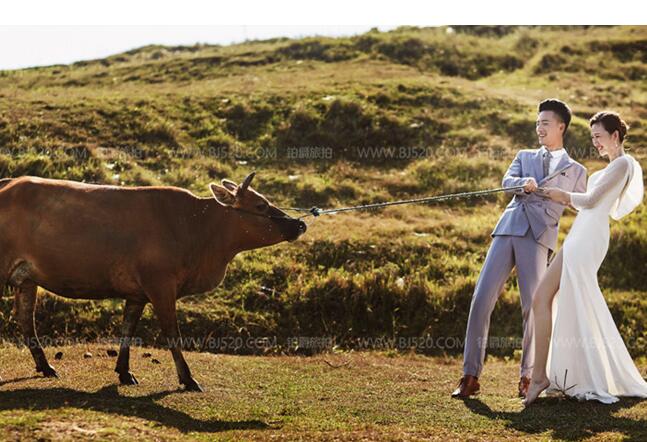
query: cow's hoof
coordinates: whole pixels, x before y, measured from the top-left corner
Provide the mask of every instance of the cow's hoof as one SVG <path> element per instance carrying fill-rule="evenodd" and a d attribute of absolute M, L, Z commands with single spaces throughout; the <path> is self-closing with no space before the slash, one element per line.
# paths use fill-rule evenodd
<path fill-rule="evenodd" d="M 44 377 L 50 377 L 59 378 L 59 376 L 57 372 L 53 367 L 49 366 L 42 369 L 38 369 L 37 371 L 42 373 Z"/>
<path fill-rule="evenodd" d="M 185 391 L 203 392 L 204 391 L 200 385 L 193 379 L 191 379 L 191 380 L 185 383 L 184 382 L 185 387 Z"/>
<path fill-rule="evenodd" d="M 135 377 L 132 373 L 128 372 L 129 373 L 119 374 L 119 378 L 121 385 L 138 385 L 138 382 L 139 383 Z"/>

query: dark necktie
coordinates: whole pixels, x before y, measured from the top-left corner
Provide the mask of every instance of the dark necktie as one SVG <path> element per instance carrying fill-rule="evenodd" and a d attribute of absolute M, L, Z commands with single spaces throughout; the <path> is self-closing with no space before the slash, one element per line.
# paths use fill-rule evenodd
<path fill-rule="evenodd" d="M 552 157 L 552 156 L 549 150 L 544 153 L 543 162 L 543 170 L 544 178 L 548 176 L 549 172 L 550 161 Z"/>

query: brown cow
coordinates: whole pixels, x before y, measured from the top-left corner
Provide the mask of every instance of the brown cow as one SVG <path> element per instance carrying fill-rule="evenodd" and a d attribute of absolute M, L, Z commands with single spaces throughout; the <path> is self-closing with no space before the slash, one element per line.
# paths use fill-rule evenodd
<path fill-rule="evenodd" d="M 227 179 L 209 186 L 214 197 L 201 198 L 184 189 L 173 187 L 120 187 L 32 177 L 0 180 L 0 283 L 16 287 L 15 313 L 36 364 L 36 370 L 46 376 L 57 376 L 55 369 L 49 365 L 35 332 L 34 315 L 37 285 L 64 297 L 93 299 L 120 298 L 126 299 L 120 349 L 115 370 L 122 384 L 138 384 L 129 368 L 129 344 L 146 303 L 151 302 L 175 362 L 180 383 L 188 390 L 201 391 L 201 387 L 193 378 L 182 354 L 176 314 L 176 300 L 186 295 L 200 293 L 213 289 L 223 280 L 228 263 L 240 252 L 297 239 L 306 229 L 305 223 L 290 217 L 248 186 L 255 173 L 251 173 L 240 186 Z"/>

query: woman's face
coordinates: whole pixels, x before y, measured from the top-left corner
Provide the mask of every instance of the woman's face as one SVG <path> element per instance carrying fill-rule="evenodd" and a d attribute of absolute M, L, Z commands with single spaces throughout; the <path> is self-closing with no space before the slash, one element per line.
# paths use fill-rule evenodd
<path fill-rule="evenodd" d="M 591 136 L 594 147 L 596 148 L 601 156 L 609 156 L 609 153 L 615 153 L 619 149 L 620 145 L 617 130 L 613 134 L 609 134 L 601 123 L 596 123 L 591 126 Z"/>

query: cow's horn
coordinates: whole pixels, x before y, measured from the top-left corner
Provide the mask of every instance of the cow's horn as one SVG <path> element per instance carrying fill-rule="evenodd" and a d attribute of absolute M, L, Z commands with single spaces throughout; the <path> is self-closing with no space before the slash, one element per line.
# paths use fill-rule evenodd
<path fill-rule="evenodd" d="M 240 187 L 241 192 L 242 191 L 245 191 L 248 187 L 255 175 L 255 172 L 252 172 L 246 177 Z"/>

